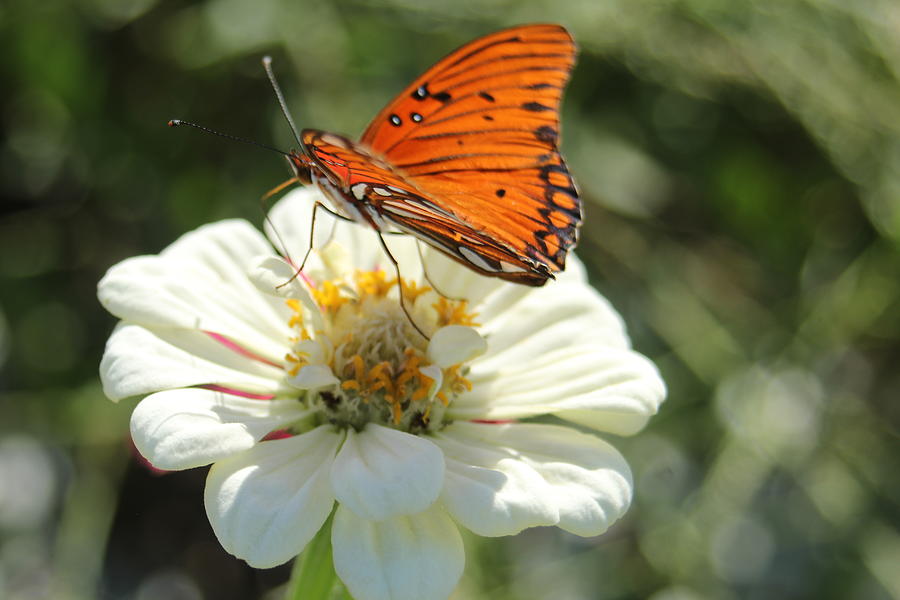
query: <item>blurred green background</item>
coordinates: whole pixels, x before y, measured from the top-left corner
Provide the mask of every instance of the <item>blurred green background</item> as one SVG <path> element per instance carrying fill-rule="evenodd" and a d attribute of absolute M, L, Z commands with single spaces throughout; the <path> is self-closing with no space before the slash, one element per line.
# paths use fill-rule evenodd
<path fill-rule="evenodd" d="M 168 118 L 182 118 L 288 149 L 292 142 L 259 63 L 270 52 L 298 124 L 357 135 L 386 101 L 432 62 L 464 42 L 504 26 L 537 21 L 559 22 L 571 29 L 582 51 L 564 107 L 564 150 L 584 195 L 586 218 L 578 251 L 596 286 L 623 313 L 637 349 L 657 361 L 669 386 L 669 399 L 644 433 L 614 441 L 635 469 L 636 497 L 630 513 L 605 536 L 584 540 L 547 527 L 505 539 L 467 539 L 468 567 L 455 597 L 513 599 L 900 598 L 898 423 L 900 419 L 900 5 L 894 0 L 583 0 L 578 2 L 386 0 L 157 2 L 153 0 L 7 1 L 0 4 L 0 196 L 0 599 L 214 599 L 277 598 L 288 570 L 253 571 L 218 548 L 202 510 L 203 470 L 157 476 L 135 461 L 126 434 L 132 402 L 110 403 L 101 394 L 96 369 L 114 320 L 96 302 L 95 284 L 109 266 L 130 255 L 157 252 L 181 234 L 207 221 L 239 216 L 261 223 L 260 195 L 288 176 L 279 157 L 190 130 L 165 128 Z"/>

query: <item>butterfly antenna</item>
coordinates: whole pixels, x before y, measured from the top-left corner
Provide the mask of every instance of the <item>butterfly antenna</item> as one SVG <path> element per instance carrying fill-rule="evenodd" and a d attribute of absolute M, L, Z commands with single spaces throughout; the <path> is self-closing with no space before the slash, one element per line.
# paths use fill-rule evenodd
<path fill-rule="evenodd" d="M 168 120 L 167 125 L 171 127 L 186 126 L 190 127 L 221 137 L 234 141 L 255 146 L 277 153 L 290 158 L 290 154 L 276 148 L 257 142 L 244 138 L 224 133 L 190 122 L 178 119 Z"/>
<path fill-rule="evenodd" d="M 283 94 L 272 69 L 271 64 L 272 60 L 270 56 L 263 56 L 262 63 L 278 100 L 281 110 L 291 129 L 296 140 L 301 147 L 303 146 L 298 130 L 288 110 Z"/>

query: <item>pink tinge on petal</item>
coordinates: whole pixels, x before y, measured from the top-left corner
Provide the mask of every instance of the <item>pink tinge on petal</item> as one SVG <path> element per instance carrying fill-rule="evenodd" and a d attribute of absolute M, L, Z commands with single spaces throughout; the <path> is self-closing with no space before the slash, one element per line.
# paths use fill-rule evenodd
<path fill-rule="evenodd" d="M 491 420 L 477 419 L 473 419 L 469 421 L 474 423 L 489 424 L 505 424 L 516 423 L 518 420 L 511 419 Z"/>
<path fill-rule="evenodd" d="M 271 400 L 275 398 L 275 394 L 258 394 L 214 384 L 202 384 L 195 387 L 224 393 L 250 399 L 267 400 Z"/>
<path fill-rule="evenodd" d="M 157 468 L 151 464 L 149 460 L 144 457 L 137 448 L 132 439 L 129 435 L 127 442 L 130 453 L 137 463 L 148 470 L 151 474 L 159 476 L 165 475 L 174 472 Z"/>
<path fill-rule="evenodd" d="M 264 436 L 261 441 L 269 441 L 273 440 L 284 439 L 294 437 L 295 434 L 285 429 L 280 429 L 271 432 Z"/>
<path fill-rule="evenodd" d="M 283 368 L 283 365 L 271 361 L 254 353 L 221 334 L 209 331 L 203 331 L 208 335 L 231 350 L 243 356 L 277 368 Z"/>
<path fill-rule="evenodd" d="M 293 277 L 299 276 L 310 288 L 315 288 L 317 287 L 313 281 L 301 270 Z M 296 264 L 291 257 L 283 254 L 282 257 L 289 265 L 297 269 L 297 265 Z"/>

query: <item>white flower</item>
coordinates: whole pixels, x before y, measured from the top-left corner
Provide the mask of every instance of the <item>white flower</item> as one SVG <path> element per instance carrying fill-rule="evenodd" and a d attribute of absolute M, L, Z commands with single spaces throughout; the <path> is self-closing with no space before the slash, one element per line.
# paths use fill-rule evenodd
<path fill-rule="evenodd" d="M 417 333 L 400 307 L 392 268 L 372 231 L 318 214 L 316 251 L 300 277 L 247 222 L 234 220 L 208 225 L 186 235 L 156 256 L 135 257 L 112 267 L 99 284 L 99 300 L 121 321 L 110 338 L 100 367 L 105 393 L 113 399 L 145 395 L 133 412 L 131 428 L 136 447 L 156 468 L 175 470 L 211 464 L 205 495 L 207 515 L 223 547 L 255 567 L 274 567 L 300 553 L 337 505 L 331 534 L 336 571 L 356 599 L 429 599 L 449 596 L 463 570 L 464 556 L 458 525 L 484 536 L 512 535 L 528 527 L 553 525 L 582 536 L 599 535 L 626 511 L 632 496 L 631 472 L 621 455 L 604 440 L 563 425 L 517 422 L 530 416 L 548 415 L 602 432 L 628 435 L 642 428 L 664 398 L 664 386 L 653 364 L 630 348 L 620 317 L 586 282 L 583 268 L 573 256 L 564 275 L 539 289 L 482 277 L 426 247 L 420 257 L 412 238 L 387 235 L 393 255 L 400 261 L 410 315 L 431 341 Z M 318 193 L 304 188 L 290 194 L 272 210 L 273 240 L 289 240 L 289 256 L 300 259 L 308 245 L 310 209 Z"/>

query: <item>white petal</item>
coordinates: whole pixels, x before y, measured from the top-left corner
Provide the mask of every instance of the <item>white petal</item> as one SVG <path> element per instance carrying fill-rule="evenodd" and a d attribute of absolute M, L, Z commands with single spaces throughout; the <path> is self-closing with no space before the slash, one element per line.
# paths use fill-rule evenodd
<path fill-rule="evenodd" d="M 350 431 L 336 459 L 332 473 L 332 485 L 337 499 L 362 518 L 380 521 L 396 515 L 412 514 L 424 510 L 433 503 L 439 494 L 443 483 L 444 467 L 443 455 L 435 445 L 427 439 L 374 424 L 370 422 L 362 432 Z"/>
<path fill-rule="evenodd" d="M 333 353 L 333 348 L 330 344 L 326 344 L 327 337 L 321 337 L 323 338 L 303 340 L 294 345 L 295 352 L 311 364 L 325 364 L 331 361 Z"/>
<path fill-rule="evenodd" d="M 330 240 L 336 219 L 326 211 L 318 210 L 316 216 L 315 231 L 311 226 L 312 211 L 315 203 L 330 204 L 315 185 L 294 188 L 274 205 L 268 214 L 264 229 L 271 242 L 283 256 L 290 256 L 293 261 L 298 262 L 303 258 L 310 246 L 310 235 L 314 234 L 313 248 L 322 248 Z"/>
<path fill-rule="evenodd" d="M 205 494 L 206 511 L 214 532 L 225 550 L 258 568 L 274 567 L 297 555 L 312 538 L 330 514 L 334 500 L 328 479 L 333 458 L 342 437 L 329 426 L 322 426 L 310 432 L 290 438 L 263 442 L 238 456 L 215 464 L 209 472 Z"/>
<path fill-rule="evenodd" d="M 477 304 L 484 298 L 501 288 L 510 286 L 521 287 L 496 278 L 486 277 L 462 265 L 433 247 L 422 242 L 420 244 L 424 270 L 430 283 L 440 294 L 450 298 L 464 298 L 468 300 L 471 306 Z"/>
<path fill-rule="evenodd" d="M 272 256 L 261 259 L 251 270 L 249 277 L 256 287 L 264 294 L 274 295 L 286 299 L 298 299 L 304 308 L 303 317 L 304 321 L 311 330 L 316 331 L 324 329 L 324 323 L 320 309 L 306 287 L 308 283 L 305 272 L 298 275 L 294 267 L 281 258 Z"/>
<path fill-rule="evenodd" d="M 487 348 L 487 342 L 474 328 L 458 325 L 450 325 L 441 328 L 433 334 L 428 346 L 427 353 L 429 359 L 443 369 L 472 359 L 483 354 Z"/>
<path fill-rule="evenodd" d="M 253 446 L 268 433 L 303 417 L 307 413 L 296 400 L 256 400 L 204 389 L 189 388 L 161 392 L 148 396 L 137 405 L 131 416 L 131 432 L 135 445 L 142 455 L 155 467 L 167 470 L 179 470 L 205 465 L 245 450 Z"/>
<path fill-rule="evenodd" d="M 291 385 L 303 390 L 311 390 L 329 386 L 336 385 L 341 382 L 335 376 L 329 366 L 311 364 L 300 368 L 296 376 L 292 376 L 288 380 Z"/>
<path fill-rule="evenodd" d="M 272 254 L 272 249 L 263 235 L 248 222 L 240 219 L 232 219 L 204 225 L 182 236 L 159 254 L 175 261 L 201 262 L 213 271 L 220 280 L 233 282 L 240 285 L 246 285 L 244 276 L 256 258 L 261 255 Z"/>
<path fill-rule="evenodd" d="M 529 288 L 522 286 L 501 289 L 477 307 L 478 319 L 483 325 L 480 332 L 491 340 L 486 358 L 497 356 L 498 360 L 512 360 L 535 355 L 547 350 L 581 342 L 590 342 L 620 348 L 629 348 L 630 344 L 621 318 L 604 298 L 587 285 L 570 279 L 563 281 L 551 282 L 540 288 Z"/>
<path fill-rule="evenodd" d="M 248 276 L 258 291 L 264 294 L 284 298 L 299 297 L 297 296 L 310 297 L 303 286 L 301 276 L 295 276 L 296 272 L 294 268 L 282 258 L 274 256 L 263 256 L 249 269 Z"/>
<path fill-rule="evenodd" d="M 524 527 L 547 524 L 556 513 L 559 527 L 583 537 L 601 534 L 628 509 L 632 493 L 632 479 L 627 463 L 613 447 L 596 437 L 561 426 L 538 424 L 499 424 L 457 423 L 446 428 L 435 442 L 447 453 L 448 468 L 447 483 L 442 499 L 454 519 L 477 533 L 485 535 L 502 535 L 519 532 Z"/>
<path fill-rule="evenodd" d="M 581 260 L 575 254 L 570 252 L 566 259 L 566 269 L 561 273 L 556 274 L 556 282 L 583 283 L 587 283 L 587 275 L 585 267 Z"/>
<path fill-rule="evenodd" d="M 370 270 L 378 268 L 393 272 L 393 265 L 385 254 L 375 231 L 366 224 L 338 221 L 325 211 L 319 210 L 316 215 L 314 251 L 310 256 L 304 269 L 316 281 L 326 278 L 335 278 L 350 274 L 348 268 Z M 299 261 L 308 250 L 311 230 L 312 206 L 317 201 L 331 205 L 314 185 L 296 189 L 288 194 L 272 208 L 265 229 L 273 243 L 279 250 L 285 243 L 293 261 Z M 406 279 L 420 279 L 421 270 L 414 240 L 409 236 L 384 234 L 384 238 L 396 260 L 400 262 L 402 276 Z M 331 245 L 341 246 L 341 250 L 335 253 Z"/>
<path fill-rule="evenodd" d="M 174 388 L 211 384 L 261 394 L 277 393 L 281 388 L 280 382 L 284 374 L 282 369 L 244 356 L 201 331 L 185 329 L 162 328 L 151 331 L 133 324 L 120 323 L 108 340 L 100 367 L 100 372 L 104 393 L 113 400 Z"/>
<path fill-rule="evenodd" d="M 645 425 L 650 416 L 656 413 L 665 396 L 665 387 L 655 366 L 643 356 L 632 351 L 583 343 L 549 351 L 527 359 L 519 356 L 519 361 L 501 365 L 494 363 L 493 372 L 479 361 L 473 364 L 469 377 L 474 389 L 454 400 L 448 410 L 449 417 L 459 419 L 514 419 L 543 414 L 555 414 L 594 428 L 623 435 L 633 433 Z"/>
<path fill-rule="evenodd" d="M 295 189 L 286 195 L 271 209 L 265 230 L 272 243 L 284 254 L 285 248 L 293 261 L 300 261 L 309 249 L 311 234 L 315 236 L 312 253 L 308 258 L 305 270 L 327 272 L 322 276 L 330 278 L 342 275 L 326 269 L 318 253 L 333 242 L 343 246 L 350 256 L 349 263 L 360 269 L 371 269 L 381 249 L 374 231 L 366 225 L 339 221 L 325 210 L 317 210 L 314 231 L 311 223 L 313 206 L 317 201 L 327 206 L 331 204 L 316 187 L 312 185 Z"/>
<path fill-rule="evenodd" d="M 492 440 L 472 439 L 466 436 L 465 424 L 452 424 L 435 436 L 435 443 L 444 451 L 447 468 L 441 500 L 456 521 L 475 533 L 484 536 L 498 536 L 515 534 L 529 527 L 555 525 L 559 520 L 559 510 L 556 504 L 552 488 L 535 469 L 518 457 L 514 451 L 494 444 Z M 455 435 L 458 430 L 462 435 Z"/>
<path fill-rule="evenodd" d="M 339 506 L 335 515 L 332 532 L 333 555 L 336 572 L 356 600 L 444 600 L 451 594 L 463 571 L 465 561 L 463 544 L 458 530 L 447 514 L 437 506 L 421 513 L 375 522 L 361 518 L 343 506 Z"/>
<path fill-rule="evenodd" d="M 259 293 L 248 277 L 248 270 L 259 255 L 245 256 L 239 253 L 263 251 L 262 237 L 243 221 L 228 221 L 204 227 L 183 237 L 158 256 L 145 256 L 130 258 L 110 268 L 98 285 L 98 297 L 105 308 L 120 318 L 147 326 L 184 328 L 216 332 L 274 361 L 282 359 L 284 340 L 290 331 L 287 327 L 288 309 L 281 299 Z"/>
<path fill-rule="evenodd" d="M 443 371 L 436 365 L 427 365 L 427 366 L 420 368 L 420 372 L 432 380 L 428 390 L 427 401 L 431 401 L 443 385 Z"/>
<path fill-rule="evenodd" d="M 506 313 L 508 309 L 525 297 L 538 292 L 539 304 L 548 302 L 543 296 L 551 296 L 550 301 L 565 300 L 556 292 L 539 292 L 559 286 L 572 284 L 582 288 L 587 288 L 587 278 L 583 264 L 573 253 L 568 256 L 566 270 L 541 288 L 532 288 L 481 275 L 461 265 L 433 247 L 421 242 L 423 267 L 428 277 L 427 282 L 444 296 L 451 298 L 465 298 L 476 313 L 478 322 L 489 326 L 491 321 Z"/>

